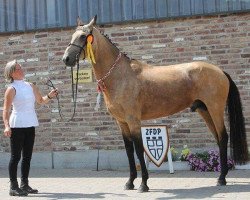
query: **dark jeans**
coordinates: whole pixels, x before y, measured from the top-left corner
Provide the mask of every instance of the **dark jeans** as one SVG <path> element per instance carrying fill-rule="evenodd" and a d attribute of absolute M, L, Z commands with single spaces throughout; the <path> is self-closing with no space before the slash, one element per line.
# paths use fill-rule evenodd
<path fill-rule="evenodd" d="M 26 181 L 28 180 L 29 173 L 30 167 L 30 161 L 31 161 L 34 142 L 35 136 L 35 127 L 29 127 L 27 128 L 11 128 L 12 134 L 10 138 L 11 152 L 11 158 L 9 164 L 9 173 L 10 181 L 12 182 L 17 181 L 17 167 L 20 160 L 22 153 L 21 172 L 21 180 Z"/>

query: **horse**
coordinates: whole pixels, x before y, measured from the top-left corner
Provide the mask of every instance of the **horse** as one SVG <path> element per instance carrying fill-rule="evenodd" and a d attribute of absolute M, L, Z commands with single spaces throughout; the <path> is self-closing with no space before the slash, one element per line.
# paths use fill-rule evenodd
<path fill-rule="evenodd" d="M 248 152 L 245 127 L 240 96 L 239 92 L 235 83 L 229 75 L 216 66 L 205 62 L 198 61 L 167 66 L 154 66 L 132 59 L 120 52 L 118 48 L 111 42 L 109 38 L 103 35 L 96 26 L 96 15 L 89 23 L 84 25 L 82 21 L 78 19 L 77 27 L 68 46 L 65 50 L 63 57 L 63 62 L 68 66 L 74 66 L 79 59 L 85 59 L 88 49 L 87 44 L 90 40 L 93 59 L 90 58 L 99 89 L 103 92 L 105 102 L 107 109 L 116 120 L 122 134 L 129 163 L 130 173 L 129 179 L 125 184 L 124 189 L 129 190 L 134 189 L 134 181 L 137 177 L 137 173 L 134 155 L 134 150 L 140 162 L 141 170 L 141 183 L 137 192 L 145 192 L 150 191 L 147 182 L 149 177 L 144 158 L 144 151 L 141 133 L 141 121 L 153 119 L 168 116 L 181 111 L 189 107 L 200 114 L 214 137 L 219 147 L 221 171 L 216 185 L 226 185 L 226 176 L 228 172 L 227 159 L 228 135 L 224 123 L 224 112 L 227 106 L 230 126 L 230 146 L 233 158 L 236 163 L 243 164 L 248 160 Z"/>

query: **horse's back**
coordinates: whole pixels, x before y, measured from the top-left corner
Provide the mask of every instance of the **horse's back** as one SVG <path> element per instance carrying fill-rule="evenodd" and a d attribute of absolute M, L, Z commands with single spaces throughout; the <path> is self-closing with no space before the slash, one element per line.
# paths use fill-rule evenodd
<path fill-rule="evenodd" d="M 172 72 L 173 71 L 176 71 L 177 76 L 181 79 L 185 79 L 189 80 L 191 87 L 189 92 L 193 99 L 194 100 L 198 99 L 203 100 L 205 99 L 203 98 L 209 98 L 215 96 L 223 96 L 223 98 L 227 98 L 229 87 L 229 81 L 226 75 L 225 74 L 219 67 L 209 63 L 198 61 L 197 62 L 193 62 L 174 65 L 173 65 L 169 68 L 173 68 Z"/>
<path fill-rule="evenodd" d="M 199 62 L 192 62 L 166 66 L 154 66 L 146 65 L 142 67 L 142 78 L 156 81 L 164 81 L 167 83 L 172 83 L 178 85 L 178 83 L 183 83 L 188 85 L 192 87 L 192 88 L 197 87 L 199 88 L 201 85 L 205 85 L 207 87 L 214 85 L 213 87 L 219 87 L 221 83 L 224 87 L 224 84 L 229 84 L 228 79 L 222 70 L 218 67 L 212 64 L 198 61 Z"/>

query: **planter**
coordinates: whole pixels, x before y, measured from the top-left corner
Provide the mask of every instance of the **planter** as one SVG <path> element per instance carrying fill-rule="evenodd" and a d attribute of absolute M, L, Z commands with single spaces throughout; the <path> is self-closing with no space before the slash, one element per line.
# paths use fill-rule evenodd
<path fill-rule="evenodd" d="M 235 169 L 245 169 L 243 170 L 248 169 L 249 171 L 250 167 L 250 162 L 249 162 L 244 165 L 235 165 Z"/>

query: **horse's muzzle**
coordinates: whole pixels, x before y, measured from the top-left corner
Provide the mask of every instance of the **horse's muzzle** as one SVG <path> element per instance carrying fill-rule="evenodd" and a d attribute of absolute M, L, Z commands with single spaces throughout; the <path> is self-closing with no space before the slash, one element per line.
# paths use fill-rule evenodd
<path fill-rule="evenodd" d="M 65 65 L 70 66 L 74 66 L 75 64 L 75 60 L 71 59 L 70 58 L 68 55 L 64 55 L 62 59 L 65 64 Z"/>
<path fill-rule="evenodd" d="M 63 56 L 63 59 L 62 59 L 65 64 L 66 64 L 66 66 L 69 61 L 69 56 Z"/>

